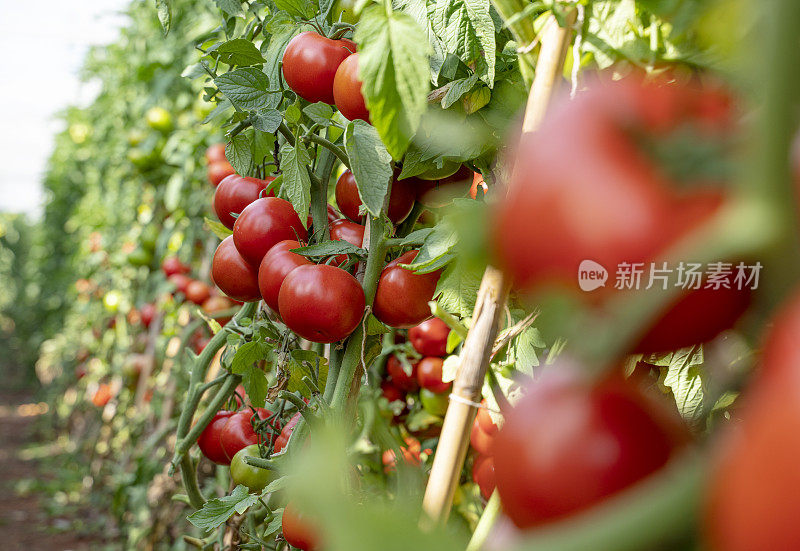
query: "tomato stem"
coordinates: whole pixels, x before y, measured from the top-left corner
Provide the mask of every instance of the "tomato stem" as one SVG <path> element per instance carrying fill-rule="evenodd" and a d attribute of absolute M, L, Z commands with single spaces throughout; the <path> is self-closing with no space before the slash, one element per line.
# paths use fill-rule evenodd
<path fill-rule="evenodd" d="M 498 492 L 495 488 L 483 512 L 468 544 L 465 551 L 480 551 L 484 546 L 500 514 L 501 508 L 501 504 Z"/>
<path fill-rule="evenodd" d="M 316 134 L 312 133 L 305 137 L 306 140 L 321 146 L 333 153 L 349 170 L 350 168 L 350 160 L 343 148 L 324 138 Z"/>

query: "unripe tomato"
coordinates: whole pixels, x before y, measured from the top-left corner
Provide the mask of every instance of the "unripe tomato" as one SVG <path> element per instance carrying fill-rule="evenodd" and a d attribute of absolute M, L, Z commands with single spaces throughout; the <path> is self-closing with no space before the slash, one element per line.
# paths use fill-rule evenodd
<path fill-rule="evenodd" d="M 301 97 L 312 103 L 323 102 L 330 104 L 334 103 L 333 87 L 335 74 L 340 64 L 357 49 L 352 41 L 346 39 L 334 40 L 327 38 L 313 31 L 305 31 L 294 37 L 287 46 L 283 54 L 282 63 L 284 79 L 291 89 Z"/>
<path fill-rule="evenodd" d="M 335 266 L 310 264 L 295 268 L 285 278 L 279 292 L 279 312 L 285 324 L 298 335 L 313 342 L 322 343 L 331 343 L 344 339 L 355 330 L 362 318 L 365 306 L 365 296 L 361 285 L 351 274 Z"/>
<path fill-rule="evenodd" d="M 233 415 L 232 411 L 221 410 L 216 413 L 210 422 L 201 433 L 197 442 L 200 449 L 204 456 L 213 462 L 222 465 L 226 465 L 230 464 L 230 459 L 226 456 L 222 447 L 220 436 L 221 432 Z"/>
<path fill-rule="evenodd" d="M 494 460 L 491 456 L 480 455 L 475 458 L 472 469 L 472 477 L 474 482 L 479 486 L 481 494 L 487 501 L 491 496 L 496 487 L 496 480 L 494 464 Z"/>
<path fill-rule="evenodd" d="M 231 479 L 235 485 L 243 485 L 247 487 L 250 493 L 259 493 L 271 482 L 275 479 L 275 473 L 270 470 L 252 466 L 246 463 L 244 459 L 246 456 L 255 457 L 260 457 L 260 453 L 258 444 L 253 444 L 243 448 L 236 453 L 231 460 L 230 467 Z"/>
<path fill-rule="evenodd" d="M 345 117 L 350 120 L 360 119 L 369 122 L 369 114 L 361 91 L 362 83 L 358 76 L 358 65 L 359 53 L 353 53 L 341 62 L 336 72 L 333 85 L 333 93 L 336 106 Z"/>
<path fill-rule="evenodd" d="M 443 417 L 447 411 L 449 403 L 449 393 L 445 392 L 441 393 L 436 393 L 425 388 L 422 388 L 419 395 L 422 406 L 425 411 L 434 416 Z"/>
<path fill-rule="evenodd" d="M 284 240 L 273 246 L 263 258 L 258 271 L 258 282 L 262 298 L 269 307 L 278 313 L 279 307 L 278 299 L 281 286 L 285 278 L 291 271 L 300 266 L 312 264 L 307 258 L 289 251 L 302 245 L 297 241 L 291 240 Z"/>
<path fill-rule="evenodd" d="M 430 308 L 428 304 L 433 298 L 438 280 L 441 274 L 441 270 L 424 274 L 418 274 L 399 266 L 413 262 L 419 251 L 413 250 L 405 253 L 390 263 L 383 269 L 378 284 L 373 308 L 373 312 L 377 319 L 390 326 L 401 328 L 412 327 L 431 317 Z"/>
<path fill-rule="evenodd" d="M 128 254 L 127 259 L 130 264 L 137 267 L 146 266 L 150 265 L 152 258 L 152 253 L 143 247 L 138 247 L 134 250 Z"/>
<path fill-rule="evenodd" d="M 277 243 L 284 240 L 306 240 L 307 232 L 292 205 L 288 201 L 273 197 L 259 198 L 242 210 L 233 227 L 233 239 L 237 249 L 245 260 L 257 268 L 268 251 Z"/>
<path fill-rule="evenodd" d="M 470 434 L 470 445 L 480 454 L 490 456 L 493 454 L 493 444 L 494 436 L 482 430 L 477 418 L 473 423 L 473 424 Z"/>
<path fill-rule="evenodd" d="M 302 417 L 302 414 L 298 412 L 284 425 L 280 433 L 274 442 L 273 451 L 276 453 L 281 452 L 286 446 L 297 424 Z"/>
<path fill-rule="evenodd" d="M 396 356 L 392 355 L 387 360 L 386 367 L 387 373 L 390 377 L 392 382 L 398 387 L 408 392 L 413 392 L 418 389 L 417 376 L 417 367 L 418 363 L 411 363 L 411 374 L 407 373 L 401 361 Z"/>
<path fill-rule="evenodd" d="M 343 219 L 340 219 L 329 222 L 330 240 L 342 240 L 359 247 L 363 247 L 363 241 L 365 229 L 363 225 L 352 222 Z M 347 255 L 338 255 L 335 260 L 337 265 L 341 265 L 347 261 Z"/>
<path fill-rule="evenodd" d="M 332 18 L 334 22 L 340 21 L 348 23 L 355 24 L 359 21 L 360 17 L 355 14 L 355 0 L 335 0 L 332 12 Z"/>
<path fill-rule="evenodd" d="M 439 393 L 446 392 L 450 387 L 452 383 L 443 381 L 443 359 L 436 357 L 425 357 L 417 364 L 417 380 L 420 386 L 429 390 L 435 393 Z"/>
<path fill-rule="evenodd" d="M 543 371 L 535 381 L 531 381 L 528 391 L 505 416 L 505 423 L 494 439 L 492 449 L 498 488 L 505 513 L 521 528 L 535 526 L 582 511 L 662 468 L 689 439 L 688 431 L 674 409 L 644 393 L 636 385 L 617 377 L 592 384 L 571 364 L 562 364 Z"/>
<path fill-rule="evenodd" d="M 447 355 L 446 346 L 450 330 L 448 326 L 441 320 L 437 318 L 433 318 L 409 329 L 408 334 L 409 340 L 414 348 L 423 356 L 435 356 L 442 357 Z"/>
<path fill-rule="evenodd" d="M 186 299 L 195 304 L 200 305 L 204 303 L 211 295 L 211 290 L 210 286 L 203 282 L 198 280 L 192 280 L 187 286 L 185 291 Z"/>
<path fill-rule="evenodd" d="M 315 551 L 318 547 L 320 539 L 315 526 L 310 523 L 307 518 L 296 509 L 292 503 L 288 503 L 284 509 L 282 519 L 282 528 L 283 536 L 290 545 L 304 551 Z"/>
<path fill-rule="evenodd" d="M 207 176 L 210 183 L 215 187 L 226 177 L 236 173 L 228 161 L 218 161 L 209 164 L 207 168 Z"/>
<path fill-rule="evenodd" d="M 224 455 L 230 459 L 240 450 L 245 447 L 259 442 L 259 435 L 255 432 L 251 420 L 253 416 L 253 412 L 248 408 L 235 413 L 230 418 L 228 422 L 222 429 L 220 433 L 220 441 Z M 272 412 L 264 408 L 256 408 L 256 415 L 262 420 L 266 419 L 272 415 Z M 273 424 L 274 429 L 280 428 Z"/>
<path fill-rule="evenodd" d="M 467 184 L 473 181 L 474 177 L 473 173 L 466 165 L 455 165 L 456 169 L 449 175 L 433 179 L 427 178 L 425 174 L 407 179 L 409 187 L 413 188 L 419 201 L 427 206 L 436 207 L 443 207 L 456 198 L 464 195 Z"/>
<path fill-rule="evenodd" d="M 166 276 L 170 276 L 179 273 L 184 274 L 188 274 L 191 270 L 190 266 L 183 264 L 177 256 L 171 256 L 164 259 L 162 263 L 162 271 Z"/>
<path fill-rule="evenodd" d="M 225 155 L 226 143 L 215 143 L 208 147 L 205 153 L 205 157 L 208 164 L 218 162 L 227 161 L 226 154 Z"/>
<path fill-rule="evenodd" d="M 181 293 L 185 295 L 189 285 L 193 281 L 190 277 L 186 275 L 181 273 L 177 273 L 172 275 L 167 278 L 169 282 L 174 285 L 175 289 L 174 293 Z"/>
<path fill-rule="evenodd" d="M 147 125 L 153 129 L 163 133 L 168 133 L 172 128 L 172 118 L 170 114 L 165 108 L 155 106 L 151 108 L 147 111 L 145 116 Z"/>
<path fill-rule="evenodd" d="M 416 197 L 416 192 L 409 184 L 409 180 L 399 180 L 395 179 L 392 183 L 390 192 L 389 203 L 387 207 L 387 217 L 395 224 L 399 224 L 408 216 L 413 208 Z M 364 218 L 359 215 L 359 208 L 362 203 L 354 176 L 350 170 L 346 170 L 337 181 L 335 193 L 337 205 L 343 214 L 352 220 L 359 222 Z"/>
<path fill-rule="evenodd" d="M 256 269 L 244 259 L 235 246 L 233 236 L 228 236 L 220 244 L 216 250 L 212 262 L 212 277 L 214 282 L 220 290 L 233 299 L 245 302 L 259 300 L 260 296 Z"/>
<path fill-rule="evenodd" d="M 213 201 L 213 207 L 216 214 L 221 223 L 228 228 L 232 229 L 236 219 L 232 214 L 239 215 L 244 208 L 259 198 L 260 194 L 275 177 L 269 177 L 264 180 L 232 174 L 224 178 L 216 188 Z"/>

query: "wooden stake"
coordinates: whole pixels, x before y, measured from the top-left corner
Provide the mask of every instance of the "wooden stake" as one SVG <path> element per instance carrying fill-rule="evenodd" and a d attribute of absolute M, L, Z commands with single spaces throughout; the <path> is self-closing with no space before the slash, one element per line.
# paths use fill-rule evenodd
<path fill-rule="evenodd" d="M 487 266 L 480 287 L 473 316 L 473 324 L 466 338 L 461 357 L 461 363 L 453 387 L 440 438 L 423 502 L 424 517 L 421 522 L 422 527 L 429 527 L 447 520 L 467 453 L 469 436 L 477 411 L 473 403 L 480 401 L 482 387 L 498 331 L 500 318 L 508 297 L 509 283 L 502 272 L 491 266 Z M 543 32 L 536 72 L 526 108 L 522 132 L 533 132 L 540 124 L 550 99 L 559 81 L 569 44 L 576 11 L 572 9 L 567 18 L 567 28 L 561 28 L 554 17 L 550 18 Z"/>

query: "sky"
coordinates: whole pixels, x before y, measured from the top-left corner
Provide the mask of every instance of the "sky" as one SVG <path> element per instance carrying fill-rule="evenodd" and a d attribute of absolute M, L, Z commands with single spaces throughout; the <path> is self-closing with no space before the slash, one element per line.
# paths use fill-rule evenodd
<path fill-rule="evenodd" d="M 89 103 L 97 92 L 96 86 L 78 82 L 78 73 L 89 46 L 107 44 L 114 41 L 127 18 L 121 13 L 129 0 L 81 0 L 76 2 L 60 0 L 39 0 L 33 4 L 14 0 L 0 0 L 0 20 L 2 24 L 0 35 L 0 50 L 3 54 L 3 74 L 0 78 L 0 188 L 0 211 L 27 213 L 35 217 L 40 213 L 43 199 L 41 180 L 47 160 L 52 150 L 54 134 L 63 128 L 63 124 L 55 119 L 55 114 L 67 105 Z"/>

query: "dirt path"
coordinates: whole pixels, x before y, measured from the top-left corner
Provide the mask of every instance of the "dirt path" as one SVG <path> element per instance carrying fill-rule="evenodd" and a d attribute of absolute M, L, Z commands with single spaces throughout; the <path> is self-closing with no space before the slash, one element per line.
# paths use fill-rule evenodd
<path fill-rule="evenodd" d="M 26 394 L 0 392 L 0 549 L 32 551 L 83 551 L 100 547 L 96 543 L 64 530 L 69 524 L 69 519 L 48 519 L 41 507 L 41 500 L 47 500 L 48 496 L 34 495 L 20 496 L 15 489 L 19 482 L 41 476 L 34 462 L 20 457 L 20 453 L 32 440 L 31 428 L 38 410 Z"/>

